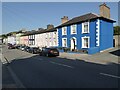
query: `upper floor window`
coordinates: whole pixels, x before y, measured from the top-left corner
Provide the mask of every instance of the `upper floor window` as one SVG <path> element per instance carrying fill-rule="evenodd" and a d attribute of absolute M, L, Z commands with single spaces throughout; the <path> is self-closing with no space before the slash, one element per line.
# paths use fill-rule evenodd
<path fill-rule="evenodd" d="M 53 31 L 53 38 L 56 38 L 57 34 L 56 30 L 54 33 Z"/>
<path fill-rule="evenodd" d="M 82 33 L 89 33 L 89 22 L 85 22 L 83 23 L 82 24 Z"/>
<path fill-rule="evenodd" d="M 77 25 L 73 24 L 75 25 L 71 25 L 71 34 L 76 34 L 77 32 L 76 28 L 77 30 Z"/>
<path fill-rule="evenodd" d="M 67 27 L 62 27 L 62 35 L 67 35 Z"/>

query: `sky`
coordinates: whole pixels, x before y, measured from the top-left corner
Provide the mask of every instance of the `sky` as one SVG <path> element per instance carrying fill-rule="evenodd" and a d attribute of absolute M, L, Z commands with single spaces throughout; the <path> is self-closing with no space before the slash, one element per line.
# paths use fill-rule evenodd
<path fill-rule="evenodd" d="M 104 2 L 2 2 L 2 33 L 8 33 L 14 31 L 18 31 L 23 28 L 24 28 L 28 30 L 37 30 L 39 28 L 47 28 L 48 23 L 49 24 L 54 24 L 52 25 L 57 26 L 61 24 L 61 18 L 64 16 L 68 16 L 69 19 L 86 14 L 91 12 L 94 13 L 99 14 L 99 5 L 103 3 Z M 118 21 L 118 3 L 116 2 L 109 2 L 105 3 L 110 7 L 111 14 L 111 18 L 117 21 Z M 118 22 L 117 22 L 113 25 L 117 25 Z"/>

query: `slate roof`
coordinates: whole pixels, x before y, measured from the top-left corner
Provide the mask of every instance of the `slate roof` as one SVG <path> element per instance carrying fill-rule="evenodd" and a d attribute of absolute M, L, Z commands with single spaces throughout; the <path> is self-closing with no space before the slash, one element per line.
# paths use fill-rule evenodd
<path fill-rule="evenodd" d="M 53 29 L 43 29 L 35 31 L 36 30 L 29 31 L 27 32 L 23 35 L 22 36 L 32 35 L 37 34 L 39 34 L 49 32 L 53 32 L 58 30 L 55 28 L 51 28 Z"/>
<path fill-rule="evenodd" d="M 87 14 L 73 18 L 70 20 L 56 27 L 57 28 L 69 25 L 78 23 L 90 20 L 99 18 L 104 19 L 111 22 L 116 22 L 114 20 L 103 17 L 96 14 L 90 13 Z"/>

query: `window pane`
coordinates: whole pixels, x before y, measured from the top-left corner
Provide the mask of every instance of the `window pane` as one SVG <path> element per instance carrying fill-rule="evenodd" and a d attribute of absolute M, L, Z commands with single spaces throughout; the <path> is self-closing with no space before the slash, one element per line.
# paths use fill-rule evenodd
<path fill-rule="evenodd" d="M 63 33 L 66 34 L 66 27 L 63 27 Z"/>
<path fill-rule="evenodd" d="M 67 45 L 66 39 L 63 39 L 63 43 L 65 47 L 67 46 L 66 43 Z"/>
<path fill-rule="evenodd" d="M 76 25 L 72 25 L 72 33 L 76 33 Z"/>
<path fill-rule="evenodd" d="M 88 38 L 84 38 L 84 47 L 88 47 Z"/>
<path fill-rule="evenodd" d="M 87 33 L 88 33 L 88 22 L 85 22 L 84 25 L 84 32 Z"/>

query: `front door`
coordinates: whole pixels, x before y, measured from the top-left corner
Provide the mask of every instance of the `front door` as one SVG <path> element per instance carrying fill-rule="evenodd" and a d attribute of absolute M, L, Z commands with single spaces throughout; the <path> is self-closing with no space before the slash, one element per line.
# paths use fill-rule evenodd
<path fill-rule="evenodd" d="M 72 38 L 71 41 L 71 50 L 75 50 L 75 39 Z"/>

